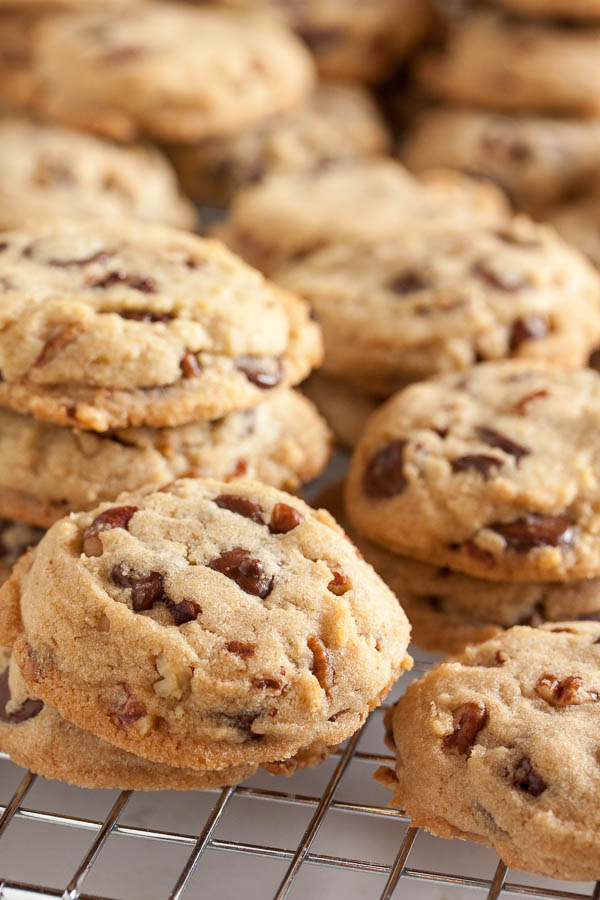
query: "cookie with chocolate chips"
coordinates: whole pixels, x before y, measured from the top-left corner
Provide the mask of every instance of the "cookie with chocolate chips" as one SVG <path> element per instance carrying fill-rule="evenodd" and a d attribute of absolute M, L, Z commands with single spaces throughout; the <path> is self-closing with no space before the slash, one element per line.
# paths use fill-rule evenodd
<path fill-rule="evenodd" d="M 600 766 L 597 735 L 600 724 L 600 624 L 564 622 L 535 628 L 516 627 L 437 665 L 434 669 L 411 684 L 396 707 L 390 723 L 397 756 L 395 769 L 377 773 L 383 782 L 395 788 L 394 800 L 412 817 L 412 823 L 440 836 L 470 839 L 492 846 L 508 866 L 560 879 L 595 882 L 600 876 L 600 820 L 597 798 L 600 787 Z"/>
<path fill-rule="evenodd" d="M 35 550 L 24 558 L 2 590 L 0 605 L 20 608 L 19 629 L 3 624 L 28 690 L 73 723 L 120 748 L 157 762 L 212 770 L 233 766 L 277 763 L 316 745 L 335 745 L 357 729 L 411 662 L 406 653 L 410 627 L 394 596 L 361 557 L 328 513 L 311 509 L 299 499 L 255 482 L 226 482 L 187 479 L 158 490 L 125 495 L 88 513 L 77 513 L 55 524 Z"/>
<path fill-rule="evenodd" d="M 600 576 L 600 502 L 598 460 L 594 435 L 600 425 L 600 375 L 589 368 L 567 372 L 539 362 L 521 360 L 481 364 L 462 374 L 447 376 L 416 384 L 398 393 L 371 417 L 353 457 L 346 489 L 348 515 L 358 531 L 393 551 L 492 581 L 562 581 Z"/>
<path fill-rule="evenodd" d="M 200 421 L 172 428 L 128 428 L 101 433 L 85 432 L 58 426 L 0 408 L 0 515 L 11 516 L 45 528 L 70 511 L 86 509 L 148 484 L 161 485 L 183 476 L 208 476 L 230 480 L 241 477 L 253 478 L 287 490 L 294 490 L 320 473 L 329 458 L 330 432 L 310 401 L 296 391 L 285 389 L 272 394 L 256 407 L 231 413 L 217 420 Z"/>
<path fill-rule="evenodd" d="M 400 151 L 401 160 L 411 169 L 418 172 L 431 167 L 446 166 L 491 179 L 506 191 L 515 205 L 528 212 L 544 212 L 548 207 L 588 187 L 589 180 L 600 172 L 600 123 L 596 120 L 506 114 L 448 107 L 434 107 L 421 111 L 412 123 L 403 139 Z"/>
<path fill-rule="evenodd" d="M 192 229 L 197 221 L 193 206 L 180 195 L 175 175 L 167 160 L 156 150 L 149 147 L 119 147 L 94 137 L 58 127 L 17 118 L 7 118 L 0 121 L 0 227 L 7 228 L 17 227 L 26 222 L 61 215 L 86 218 L 132 218 L 163 223 Z"/>
<path fill-rule="evenodd" d="M 241 782 L 255 773 L 257 765 L 240 765 L 213 771 L 188 768 L 152 762 L 121 749 L 68 722 L 53 708 L 30 696 L 19 670 L 9 652 L 0 649 L 0 751 L 9 754 L 12 761 L 40 775 L 88 788 L 116 788 L 122 790 L 185 790 L 212 789 Z M 291 775 L 300 768 L 317 765 L 328 755 L 329 749 L 321 745 L 316 745 L 294 757 L 274 764 L 267 764 L 267 769 L 275 774 Z"/>
<path fill-rule="evenodd" d="M 568 582 L 506 582 L 485 580 L 453 571 L 447 567 L 429 564 L 384 549 L 358 533 L 349 522 L 343 506 L 343 484 L 328 487 L 314 502 L 330 511 L 366 559 L 395 594 L 410 621 L 412 641 L 428 651 L 454 653 L 463 649 L 466 644 L 484 641 L 501 631 L 516 625 L 535 625 L 566 620 L 600 621 L 600 579 L 592 578 Z"/>
<path fill-rule="evenodd" d="M 292 109 L 308 95 L 313 83 L 312 59 L 299 40 L 277 21 L 243 12 L 154 1 L 114 15 L 114 10 L 101 8 L 77 11 L 48 19 L 37 30 L 33 65 L 36 82 L 35 109 L 46 118 L 84 130 L 91 130 L 122 141 L 146 137 L 167 142 L 191 142 L 234 133 L 251 126 L 266 116 Z"/>
<path fill-rule="evenodd" d="M 600 27 L 577 27 L 561 23 L 521 20 L 483 9 L 472 13 L 450 27 L 445 46 L 424 53 L 415 65 L 417 81 L 424 90 L 436 98 L 454 103 L 512 112 L 530 112 L 595 117 L 600 111 Z"/>
<path fill-rule="evenodd" d="M 382 158 L 340 163 L 304 172 L 276 173 L 262 182 L 239 192 L 234 199 L 227 219 L 214 230 L 236 253 L 263 272 L 271 274 L 328 244 L 349 240 L 392 238 L 412 231 L 416 224 L 446 223 L 453 227 L 466 226 L 470 228 L 480 222 L 493 225 L 502 222 L 508 214 L 506 198 L 501 190 L 490 183 L 449 171 L 429 171 L 416 178 L 395 159 Z"/>
<path fill-rule="evenodd" d="M 600 278 L 590 263 L 558 237 L 554 231 L 521 216 L 498 225 L 474 224 L 462 229 L 453 223 L 422 222 L 392 238 L 334 241 L 276 273 L 278 283 L 308 300 L 323 331 L 325 347 L 324 373 L 352 383 L 368 394 L 386 396 L 408 383 L 446 371 L 465 369 L 476 362 L 513 357 L 537 357 L 569 367 L 582 366 L 600 337 Z"/>
<path fill-rule="evenodd" d="M 242 263 L 217 242 L 204 240 L 182 231 L 143 223 L 60 219 L 31 224 L 21 230 L 0 232 L 0 290 L 3 296 L 0 317 L 0 404 L 60 424 L 100 431 L 132 425 L 173 426 L 201 419 L 214 419 L 236 410 L 250 407 L 267 398 L 271 390 L 300 381 L 321 358 L 320 333 L 304 305 Z"/>

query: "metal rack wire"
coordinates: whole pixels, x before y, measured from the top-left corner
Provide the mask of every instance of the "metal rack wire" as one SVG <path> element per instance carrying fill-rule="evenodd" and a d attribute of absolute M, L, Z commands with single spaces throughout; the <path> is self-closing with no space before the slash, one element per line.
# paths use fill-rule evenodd
<path fill-rule="evenodd" d="M 282 776 L 272 780 L 273 789 L 243 785 L 212 792 L 215 801 L 197 833 L 180 833 L 174 830 L 125 824 L 121 819 L 133 795 L 130 791 L 120 792 L 104 819 L 83 817 L 27 806 L 27 796 L 36 783 L 36 776 L 27 772 L 12 795 L 0 809 L 0 861 L 3 840 L 15 822 L 37 823 L 52 828 L 61 826 L 90 834 L 91 842 L 64 888 L 13 880 L 4 873 L 0 874 L 0 898 L 61 897 L 67 900 L 118 900 L 129 897 L 126 891 L 117 898 L 85 892 L 86 881 L 93 868 L 101 867 L 109 838 L 129 838 L 152 843 L 157 854 L 165 845 L 176 845 L 184 851 L 184 860 L 168 893 L 156 895 L 156 900 L 181 900 L 216 897 L 212 887 L 199 888 L 192 876 L 200 872 L 208 850 L 235 855 L 237 871 L 251 858 L 280 861 L 287 867 L 276 891 L 261 896 L 282 900 L 292 896 L 320 896 L 296 891 L 298 875 L 308 866 L 330 870 L 330 885 L 335 885 L 340 872 L 369 873 L 379 877 L 369 882 L 374 892 L 359 896 L 385 899 L 428 896 L 446 897 L 445 890 L 454 889 L 452 896 L 476 896 L 495 900 L 508 897 L 559 898 L 566 900 L 600 900 L 600 882 L 583 892 L 566 883 L 531 879 L 530 884 L 518 877 L 523 873 L 509 873 L 500 861 L 488 879 L 474 874 L 436 871 L 434 856 L 429 866 L 411 865 L 411 855 L 420 832 L 400 809 L 339 798 L 338 789 L 351 764 L 361 766 L 367 790 L 375 766 L 393 763 L 389 754 L 361 751 L 362 733 L 357 733 L 336 755 L 333 771 L 321 793 L 303 794 L 286 790 L 290 782 Z M 300 839 L 292 846 L 217 837 L 217 829 L 235 798 L 250 803 L 282 804 L 287 812 L 295 806 L 313 811 Z M 399 826 L 397 856 L 385 863 L 314 850 L 315 840 L 327 817 L 335 812 L 347 816 L 360 816 L 368 828 L 368 820 L 382 819 Z M 424 884 L 439 889 L 441 893 L 421 894 L 417 889 Z M 418 674 L 428 667 L 428 661 L 418 659 L 415 668 Z M 480 850 L 476 845 L 467 845 L 474 854 Z M 383 711 L 379 710 L 372 715 L 379 718 Z M 135 868 L 134 852 L 131 866 Z"/>

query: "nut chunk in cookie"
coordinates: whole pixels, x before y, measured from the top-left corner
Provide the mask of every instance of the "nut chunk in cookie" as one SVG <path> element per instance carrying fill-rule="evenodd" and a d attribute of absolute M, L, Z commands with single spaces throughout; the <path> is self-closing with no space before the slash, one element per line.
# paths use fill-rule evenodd
<path fill-rule="evenodd" d="M 34 223 L 20 230 L 0 232 L 0 280 L 2 307 L 0 314 L 0 404 L 59 424 L 100 431 L 132 425 L 174 426 L 200 419 L 216 419 L 234 410 L 252 407 L 266 398 L 271 390 L 300 381 L 321 358 L 320 332 L 303 303 L 268 282 L 219 244 L 172 228 L 144 223 L 59 219 Z"/>
<path fill-rule="evenodd" d="M 395 802 L 404 807 L 415 824 L 443 837 L 469 838 L 492 846 L 508 866 L 566 880 L 595 881 L 600 877 L 600 815 L 597 801 L 600 784 L 597 735 L 600 727 L 600 623 L 564 622 L 547 624 L 538 628 L 516 627 L 442 662 L 410 686 L 390 717 L 397 756 L 395 772 L 380 770 L 378 777 L 395 788 Z"/>
<path fill-rule="evenodd" d="M 72 723 L 125 750 L 157 762 L 213 770 L 232 766 L 277 763 L 317 744 L 333 746 L 357 730 L 412 660 L 406 654 L 410 625 L 395 598 L 328 513 L 311 509 L 302 500 L 256 482 L 186 479 L 157 490 L 122 495 L 117 502 L 59 520 L 4 588 L 0 603 L 19 600 L 23 630 L 14 643 L 15 657 L 29 690 Z"/>
<path fill-rule="evenodd" d="M 370 419 L 353 457 L 346 492 L 348 514 L 357 531 L 392 551 L 493 581 L 569 581 L 600 576 L 600 470 L 595 436 L 600 426 L 600 374 L 590 369 L 567 371 L 536 361 L 513 360 L 478 365 L 461 374 L 441 377 L 410 386 L 393 397 Z"/>

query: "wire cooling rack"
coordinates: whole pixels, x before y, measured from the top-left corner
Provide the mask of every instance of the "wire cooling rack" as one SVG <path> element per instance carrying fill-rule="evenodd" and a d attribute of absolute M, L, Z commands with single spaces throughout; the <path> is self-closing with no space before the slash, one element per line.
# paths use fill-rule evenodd
<path fill-rule="evenodd" d="M 315 769 L 299 772 L 291 778 L 270 776 L 263 772 L 239 786 L 218 791 L 149 793 L 85 790 L 25 774 L 0 753 L 0 900 L 24 900 L 32 897 L 101 900 L 300 900 L 367 900 L 407 898 L 414 900 L 477 900 L 516 897 L 600 900 L 600 885 L 560 882 L 506 869 L 492 850 L 470 842 L 441 840 L 413 826 L 402 810 L 388 807 L 391 794 L 372 779 L 379 765 L 393 765 L 393 758 L 384 745 L 383 708 L 373 712 L 363 729 Z M 410 681 L 428 669 L 434 658 L 413 647 L 414 669 L 403 676 L 389 698 L 394 703 Z M 306 493 L 310 501 L 325 484 L 342 476 L 346 460 L 339 454 L 322 480 Z"/>
<path fill-rule="evenodd" d="M 464 841 L 442 841 L 412 826 L 403 811 L 386 806 L 390 795 L 371 778 L 376 767 L 394 763 L 383 742 L 383 710 L 376 710 L 361 731 L 317 769 L 298 773 L 291 778 L 261 774 L 239 786 L 218 791 L 141 793 L 85 790 L 47 781 L 18 769 L 6 758 L 0 759 L 0 898 L 62 897 L 68 900 L 208 900 L 308 898 L 356 900 L 410 898 L 421 900 L 454 900 L 458 898 L 559 898 L 600 900 L 600 885 L 559 882 L 507 870 L 491 850 Z M 432 659 L 416 651 L 415 669 L 402 680 L 408 682 L 428 668 Z"/>

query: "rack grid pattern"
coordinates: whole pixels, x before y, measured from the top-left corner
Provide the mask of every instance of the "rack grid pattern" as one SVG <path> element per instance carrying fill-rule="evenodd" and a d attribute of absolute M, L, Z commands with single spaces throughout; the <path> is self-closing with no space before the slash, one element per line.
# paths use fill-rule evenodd
<path fill-rule="evenodd" d="M 208 849 L 234 855 L 238 867 L 251 857 L 283 861 L 287 869 L 273 897 L 278 900 L 288 897 L 301 870 L 306 866 L 328 867 L 335 874 L 343 870 L 380 876 L 371 882 L 374 888 L 373 898 L 384 900 L 414 897 L 418 882 L 455 890 L 452 896 L 469 896 L 474 888 L 474 896 L 506 900 L 510 897 L 559 898 L 566 900 L 600 900 L 600 881 L 585 894 L 572 889 L 568 883 L 552 882 L 553 887 L 537 886 L 515 879 L 500 860 L 491 878 L 411 865 L 411 853 L 419 832 L 402 810 L 338 798 L 338 789 L 351 763 L 359 764 L 366 780 L 370 778 L 376 766 L 393 764 L 393 758 L 387 754 L 360 752 L 361 731 L 336 752 L 334 769 L 321 794 L 298 794 L 286 791 L 287 778 L 273 779 L 273 790 L 244 785 L 211 792 L 215 801 L 198 833 L 182 833 L 166 828 L 153 828 L 122 824 L 119 819 L 133 796 L 131 791 L 121 792 L 104 819 L 82 817 L 27 807 L 27 795 L 38 777 L 29 772 L 23 777 L 10 800 L 0 810 L 0 846 L 11 824 L 19 820 L 69 828 L 89 833 L 91 842 L 64 889 L 9 880 L 0 874 L 0 898 L 61 897 L 70 900 L 118 900 L 85 891 L 86 879 L 93 867 L 103 865 L 103 854 L 109 837 L 120 836 L 153 843 L 157 853 L 166 845 L 177 845 L 184 850 L 185 861 L 164 900 L 189 900 L 214 896 L 210 887 L 206 893 L 192 886 L 191 879 L 196 869 L 201 869 L 204 854 Z M 392 819 L 403 825 L 397 857 L 386 864 L 355 857 L 317 852 L 313 847 L 316 837 L 328 814 L 334 811 L 346 815 Z M 312 814 L 299 841 L 293 846 L 217 838 L 215 833 L 234 797 L 250 802 L 256 801 L 308 809 Z M 428 661 L 417 660 L 415 669 L 418 674 L 428 668 Z M 383 710 L 378 710 L 372 716 L 381 717 Z"/>

